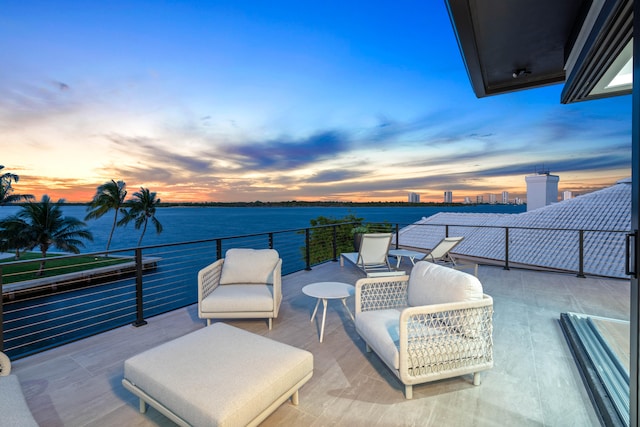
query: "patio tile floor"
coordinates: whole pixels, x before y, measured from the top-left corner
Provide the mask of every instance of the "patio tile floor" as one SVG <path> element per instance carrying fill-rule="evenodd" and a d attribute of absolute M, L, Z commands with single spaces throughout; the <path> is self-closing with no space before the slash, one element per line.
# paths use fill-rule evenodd
<path fill-rule="evenodd" d="M 482 374 L 482 385 L 473 387 L 471 376 L 443 380 L 414 387 L 414 400 L 405 400 L 402 386 L 374 353 L 367 352 L 342 304 L 332 302 L 328 308 L 323 344 L 319 342 L 320 320 L 309 321 L 316 300 L 302 294 L 301 289 L 306 284 L 321 281 L 341 281 L 353 284 L 362 274 L 352 266 L 342 267 L 335 261 L 283 277 L 283 305 L 271 331 L 264 320 L 237 320 L 229 324 L 311 351 L 314 356 L 314 376 L 300 391 L 300 406 L 285 403 L 264 422 L 264 426 L 294 425 L 299 426 L 347 425 L 354 426 L 445 425 L 503 426 L 595 426 L 599 423 L 558 322 L 560 312 L 575 312 L 624 320 L 629 320 L 629 281 L 597 278 L 578 278 L 574 275 L 480 266 L 478 275 L 486 293 L 494 297 L 494 368 Z M 191 306 L 149 319 L 144 327 L 127 326 L 13 362 L 13 371 L 20 379 L 29 405 L 37 421 L 43 426 L 169 426 L 174 424 L 152 408 L 145 414 L 139 414 L 137 399 L 122 387 L 123 361 L 137 353 L 205 326 L 205 322 L 197 318 L 196 305 Z M 410 270 L 411 263 L 403 261 L 402 269 Z M 348 303 L 352 311 L 354 302 L 350 297 Z"/>

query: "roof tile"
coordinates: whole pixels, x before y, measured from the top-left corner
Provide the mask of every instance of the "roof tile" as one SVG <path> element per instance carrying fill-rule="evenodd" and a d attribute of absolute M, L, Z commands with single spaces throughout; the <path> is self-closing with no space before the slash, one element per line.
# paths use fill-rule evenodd
<path fill-rule="evenodd" d="M 399 241 L 401 245 L 427 249 L 433 248 L 445 235 L 447 226 L 449 236 L 463 235 L 465 239 L 455 248 L 454 253 L 494 260 L 504 261 L 506 229 L 509 237 L 509 262 L 572 271 L 579 271 L 579 230 L 583 230 L 584 274 L 625 278 L 624 270 L 625 250 L 625 234 L 629 232 L 631 225 L 631 184 L 627 181 L 622 181 L 611 187 L 520 214 L 493 214 L 440 212 L 399 230 Z"/>

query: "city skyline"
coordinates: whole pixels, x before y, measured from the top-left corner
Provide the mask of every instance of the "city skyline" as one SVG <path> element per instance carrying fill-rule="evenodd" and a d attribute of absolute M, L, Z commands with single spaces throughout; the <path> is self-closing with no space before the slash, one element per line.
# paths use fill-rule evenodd
<path fill-rule="evenodd" d="M 111 179 L 125 181 L 131 193 L 143 186 L 157 192 L 162 201 L 406 201 L 408 193 L 420 194 L 423 202 L 442 201 L 444 190 L 471 197 L 507 191 L 512 199 L 526 196 L 524 176 L 542 168 L 562 177 L 558 190 L 582 194 L 609 186 L 631 174 L 631 96 L 626 96 L 561 106 L 559 85 L 476 100 L 443 2 L 368 3 L 331 1 L 310 5 L 287 1 L 248 5 L 235 2 L 156 4 L 118 1 L 94 4 L 29 1 L 5 4 L 0 22 L 0 54 L 4 67 L 0 88 L 0 126 L 5 170 L 20 175 L 14 191 L 76 202 L 89 202 L 97 186 Z"/>

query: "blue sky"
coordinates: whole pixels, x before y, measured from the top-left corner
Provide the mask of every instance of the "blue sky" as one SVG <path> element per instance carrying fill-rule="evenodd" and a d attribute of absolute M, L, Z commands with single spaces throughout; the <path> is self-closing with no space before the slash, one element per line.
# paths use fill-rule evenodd
<path fill-rule="evenodd" d="M 408 191 L 421 194 L 423 200 L 442 201 L 442 191 L 452 190 L 456 202 L 466 196 L 509 191 L 512 196 L 525 196 L 525 176 L 544 166 L 560 177 L 560 189 L 582 193 L 613 184 L 618 179 L 631 175 L 631 98 L 627 96 L 570 105 L 560 105 L 561 85 L 480 99 L 473 94 L 443 1 L 349 2 L 227 1 L 141 2 L 40 2 L 28 1 L 5 3 L 0 19 L 0 125 L 5 170 L 21 175 L 15 191 L 88 202 L 98 185 L 110 179 L 123 179 L 132 191 L 142 186 L 152 189 L 163 201 L 406 200 Z"/>

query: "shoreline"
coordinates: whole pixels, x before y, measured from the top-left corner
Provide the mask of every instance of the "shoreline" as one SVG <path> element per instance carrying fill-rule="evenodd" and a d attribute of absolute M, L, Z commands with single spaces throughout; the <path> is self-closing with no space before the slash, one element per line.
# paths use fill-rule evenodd
<path fill-rule="evenodd" d="M 454 202 L 450 203 L 436 202 L 428 202 L 412 203 L 399 201 L 395 202 L 369 202 L 309 201 L 311 202 L 299 201 L 267 202 L 255 201 L 253 202 L 162 202 L 157 206 L 162 208 L 175 207 L 248 207 L 252 208 L 263 207 L 290 207 L 294 208 L 307 207 L 338 207 L 342 208 L 347 207 L 406 207 L 410 208 L 423 207 L 432 207 L 441 208 L 452 207 L 463 208 L 467 207 L 471 208 L 481 206 L 526 206 L 526 203 L 519 204 L 513 203 L 472 203 Z M 61 206 L 88 206 L 89 202 L 64 202 Z M 22 206 L 26 204 L 24 201 L 20 203 L 12 203 L 4 206 Z"/>

